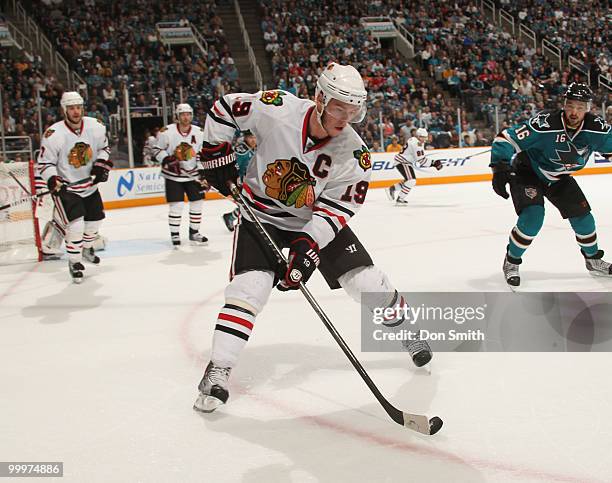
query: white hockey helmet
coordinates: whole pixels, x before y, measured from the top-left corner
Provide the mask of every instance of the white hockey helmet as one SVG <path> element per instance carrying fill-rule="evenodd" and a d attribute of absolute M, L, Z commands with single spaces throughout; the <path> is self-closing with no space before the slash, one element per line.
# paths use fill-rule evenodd
<path fill-rule="evenodd" d="M 426 129 L 424 128 L 418 128 L 416 131 L 415 136 L 418 137 L 423 137 L 427 138 L 428 137 L 428 133 Z"/>
<path fill-rule="evenodd" d="M 323 96 L 324 109 L 332 98 L 348 104 L 357 106 L 360 108 L 356 116 L 348 122 L 355 123 L 359 123 L 364 119 L 367 108 L 366 104 L 367 98 L 367 92 L 362 78 L 358 71 L 352 66 L 348 65 L 342 65 L 335 63 L 330 63 L 318 78 L 315 94 L 316 99 L 321 93 Z"/>
<path fill-rule="evenodd" d="M 189 104 L 185 103 L 181 103 L 176 106 L 176 110 L 175 110 L 177 118 L 181 113 L 189 113 L 193 115 L 193 110 L 191 106 Z"/>
<path fill-rule="evenodd" d="M 84 100 L 78 92 L 74 91 L 68 91 L 63 93 L 60 102 L 61 109 L 65 113 L 68 106 L 77 105 L 84 106 Z"/>

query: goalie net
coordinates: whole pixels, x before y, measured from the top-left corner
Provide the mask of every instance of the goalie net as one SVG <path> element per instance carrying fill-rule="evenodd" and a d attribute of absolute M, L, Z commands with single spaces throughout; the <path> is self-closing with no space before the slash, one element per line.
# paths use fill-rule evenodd
<path fill-rule="evenodd" d="M 39 261 L 41 257 L 41 244 L 38 224 L 37 211 L 41 212 L 35 202 L 29 199 L 25 201 L 0 211 L 0 265 L 33 261 Z M 34 165 L 32 161 L 28 162 L 0 163 L 0 206 L 22 200 L 35 192 Z M 40 203 L 46 203 L 44 197 Z"/>

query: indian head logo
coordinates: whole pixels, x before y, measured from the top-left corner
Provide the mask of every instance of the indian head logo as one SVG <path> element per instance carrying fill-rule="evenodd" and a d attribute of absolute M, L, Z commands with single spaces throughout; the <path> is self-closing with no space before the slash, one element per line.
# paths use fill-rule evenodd
<path fill-rule="evenodd" d="M 184 142 L 182 142 L 175 148 L 174 155 L 179 161 L 186 161 L 191 159 L 195 157 L 196 155 L 195 151 L 192 145 Z"/>
<path fill-rule="evenodd" d="M 314 177 L 310 175 L 308 167 L 293 156 L 290 160 L 284 159 L 279 159 L 267 165 L 266 173 L 263 174 L 262 179 L 266 187 L 266 195 L 281 202 L 286 206 L 295 206 L 295 208 L 300 208 L 304 206 L 312 207 L 315 200 L 314 188 L 316 181 Z"/>
<path fill-rule="evenodd" d="M 371 156 L 370 152 L 366 146 L 362 144 L 361 150 L 357 150 L 353 151 L 354 156 L 358 161 L 360 167 L 365 171 L 366 171 L 372 167 L 371 160 Z"/>
<path fill-rule="evenodd" d="M 269 91 L 264 91 L 262 94 L 260 99 L 264 104 L 278 106 L 283 106 L 283 100 L 282 96 L 286 95 L 285 93 L 277 90 L 271 90 Z"/>
<path fill-rule="evenodd" d="M 84 166 L 88 164 L 93 157 L 93 151 L 90 145 L 84 142 L 77 142 L 70 151 L 68 155 L 68 160 L 69 164 L 75 168 L 79 168 Z"/>

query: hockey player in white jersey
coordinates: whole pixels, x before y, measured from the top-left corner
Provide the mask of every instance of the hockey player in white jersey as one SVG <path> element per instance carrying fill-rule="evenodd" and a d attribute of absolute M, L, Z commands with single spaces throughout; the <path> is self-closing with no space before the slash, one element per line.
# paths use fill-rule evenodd
<path fill-rule="evenodd" d="M 416 184 L 415 166 L 424 167 L 433 167 L 440 171 L 443 166 L 440 160 L 429 160 L 425 154 L 425 143 L 428 137 L 427 131 L 423 128 L 417 128 L 415 136 L 409 139 L 401 152 L 395 155 L 394 160 L 396 167 L 404 179 L 403 181 L 389 187 L 386 191 L 387 195 L 391 201 L 395 201 L 397 206 L 403 206 L 407 205 L 407 197 L 412 189 Z"/>
<path fill-rule="evenodd" d="M 98 233 L 99 227 L 105 215 L 102 201 L 97 184 L 108 180 L 109 172 L 113 165 L 109 158 L 110 151 L 105 126 L 95 118 L 84 116 L 84 100 L 77 92 L 65 92 L 61 98 L 60 104 L 64 117 L 63 121 L 57 122 L 47 129 L 44 134 L 38 159 L 40 174 L 53 194 L 55 207 L 65 229 L 65 243 L 69 261 L 69 269 L 74 283 L 82 282 L 84 269 L 82 259 L 94 264 L 100 263 L 100 259 L 94 252 L 93 245 Z"/>
<path fill-rule="evenodd" d="M 64 253 L 62 246 L 66 235 L 66 225 L 60 213 L 55 206 L 52 195 L 51 197 L 43 196 L 36 201 L 36 218 L 41 222 L 46 222 L 41 232 L 41 251 L 43 261 L 60 260 Z M 35 187 L 37 194 L 47 190 L 47 185 L 40 174 L 39 165 L 35 165 Z M 105 250 L 107 239 L 98 232 L 92 246 L 95 252 Z"/>
<path fill-rule="evenodd" d="M 317 82 L 316 103 L 280 90 L 267 91 L 254 94 L 229 94 L 216 101 L 207 116 L 201 159 L 207 180 L 224 195 L 229 195 L 228 182 L 237 182 L 237 171 L 231 141 L 236 130 L 249 130 L 257 137 L 257 152 L 249 164 L 242 186 L 242 192 L 248 203 L 279 246 L 289 249 L 288 266 L 280 265 L 271 249 L 261 238 L 248 214 L 241 210 L 240 220 L 235 230 L 230 282 L 225 291 L 225 303 L 217 317 L 210 362 L 198 387 L 200 391 L 193 408 L 208 413 L 227 401 L 229 375 L 252 332 L 257 315 L 262 311 L 274 286 L 283 291 L 298 289 L 300 282 L 306 283 L 318 266 L 331 289 L 342 287 L 352 299 L 360 301 L 361 292 L 378 292 L 378 299 L 370 302 L 378 307 L 403 307 L 405 303 L 385 274 L 377 266 L 347 223 L 364 203 L 371 174 L 371 159 L 369 149 L 348 123 L 363 121 L 366 111 L 367 93 L 360 75 L 355 68 L 332 63 L 322 73 Z M 406 345 L 415 365 L 422 366 L 431 360 L 431 350 L 425 341 L 416 340 Z M 387 321 L 399 325 L 404 319 Z"/>
<path fill-rule="evenodd" d="M 193 110 L 189 104 L 179 104 L 176 109 L 177 122 L 160 129 L 154 148 L 154 158 L 161 163 L 162 171 L 162 176 L 165 180 L 165 193 L 169 208 L 168 221 L 172 244 L 176 247 L 180 246 L 180 228 L 185 195 L 189 202 L 189 240 L 195 244 L 206 244 L 208 239 L 199 232 L 202 214 L 203 195 L 207 187 L 200 162 L 197 158 L 202 145 L 203 137 L 203 129 L 192 124 Z"/>

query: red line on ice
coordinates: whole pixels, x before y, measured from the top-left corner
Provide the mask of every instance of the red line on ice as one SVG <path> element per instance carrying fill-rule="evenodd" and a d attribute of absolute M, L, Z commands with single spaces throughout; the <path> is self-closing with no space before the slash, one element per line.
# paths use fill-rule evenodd
<path fill-rule="evenodd" d="M 588 480 L 594 482 L 598 480 L 552 473 L 542 470 L 532 469 L 506 463 L 479 458 L 463 457 L 444 450 L 433 447 L 429 447 L 394 439 L 340 424 L 320 416 L 311 415 L 301 412 L 279 400 L 248 392 L 248 391 L 234 383 L 234 388 L 238 390 L 242 395 L 258 401 L 264 405 L 274 408 L 288 415 L 311 423 L 316 426 L 322 427 L 347 436 L 360 438 L 383 447 L 418 455 L 430 457 L 453 464 L 464 465 L 508 473 L 515 477 L 519 477 L 557 482 L 583 483 Z M 191 325 L 197 312 L 223 291 L 219 290 L 193 306 L 190 311 L 181 322 L 180 334 L 183 350 L 189 359 L 199 362 L 202 366 L 207 362 L 200 351 L 193 347 L 189 334 L 191 330 Z M 207 329 L 211 330 L 212 324 Z"/>

